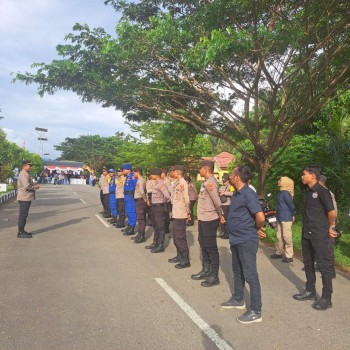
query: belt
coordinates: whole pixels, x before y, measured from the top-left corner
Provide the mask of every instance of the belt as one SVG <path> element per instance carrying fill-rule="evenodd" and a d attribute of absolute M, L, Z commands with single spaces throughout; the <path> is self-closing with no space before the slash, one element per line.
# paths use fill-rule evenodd
<path fill-rule="evenodd" d="M 145 200 L 142 198 L 144 197 L 139 197 L 141 198 L 134 198 L 135 201 Z"/>
<path fill-rule="evenodd" d="M 164 203 L 152 203 L 152 206 L 157 207 L 164 206 Z"/>
<path fill-rule="evenodd" d="M 124 195 L 127 194 L 134 194 L 135 191 L 130 190 L 128 191 L 124 191 Z"/>

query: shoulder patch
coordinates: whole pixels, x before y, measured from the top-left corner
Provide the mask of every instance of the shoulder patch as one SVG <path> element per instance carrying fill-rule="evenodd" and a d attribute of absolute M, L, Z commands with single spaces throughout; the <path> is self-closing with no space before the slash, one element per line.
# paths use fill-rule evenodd
<path fill-rule="evenodd" d="M 214 183 L 210 182 L 207 184 L 207 187 L 208 191 L 212 191 L 214 188 Z"/>

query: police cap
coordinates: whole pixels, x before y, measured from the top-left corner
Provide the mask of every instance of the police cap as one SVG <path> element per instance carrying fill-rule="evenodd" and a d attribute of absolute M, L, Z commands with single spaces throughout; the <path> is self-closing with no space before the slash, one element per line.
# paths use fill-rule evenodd
<path fill-rule="evenodd" d="M 132 170 L 135 172 L 139 172 L 142 173 L 142 168 L 140 167 L 136 167 Z"/>
<path fill-rule="evenodd" d="M 128 163 L 127 163 L 123 165 L 122 168 L 124 170 L 131 170 L 132 169 L 132 165 Z"/>
<path fill-rule="evenodd" d="M 178 170 L 182 172 L 183 174 L 185 172 L 185 168 L 183 166 L 179 165 L 175 165 L 173 168 L 175 169 L 173 170 Z"/>
<path fill-rule="evenodd" d="M 34 162 L 33 164 L 32 160 L 23 160 L 22 163 L 23 166 L 26 165 L 34 166 Z"/>

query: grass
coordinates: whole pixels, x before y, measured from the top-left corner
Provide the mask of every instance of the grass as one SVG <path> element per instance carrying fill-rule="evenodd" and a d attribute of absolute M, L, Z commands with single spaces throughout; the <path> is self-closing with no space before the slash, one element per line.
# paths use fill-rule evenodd
<path fill-rule="evenodd" d="M 350 232 L 342 232 L 342 235 L 340 239 L 336 240 L 334 253 L 335 257 L 335 261 L 336 265 L 350 272 Z M 301 253 L 301 238 L 302 222 L 295 222 L 292 227 L 293 235 L 293 243 L 295 251 Z M 267 235 L 264 241 L 274 244 L 276 241 L 276 229 L 267 228 L 266 233 Z"/>

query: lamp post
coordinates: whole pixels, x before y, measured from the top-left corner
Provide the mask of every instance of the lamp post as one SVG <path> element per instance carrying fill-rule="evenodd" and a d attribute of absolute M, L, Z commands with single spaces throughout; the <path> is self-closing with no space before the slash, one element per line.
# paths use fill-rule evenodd
<path fill-rule="evenodd" d="M 43 159 L 43 146 L 45 141 L 48 141 L 48 139 L 43 137 L 44 133 L 47 133 L 48 131 L 49 130 L 45 128 L 35 127 L 35 131 L 37 132 L 39 136 L 38 139 L 40 147 L 40 155 Z"/>

